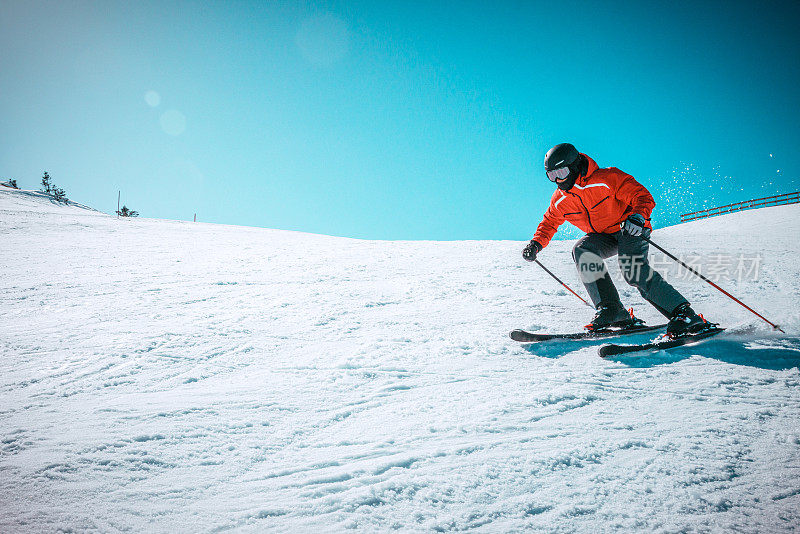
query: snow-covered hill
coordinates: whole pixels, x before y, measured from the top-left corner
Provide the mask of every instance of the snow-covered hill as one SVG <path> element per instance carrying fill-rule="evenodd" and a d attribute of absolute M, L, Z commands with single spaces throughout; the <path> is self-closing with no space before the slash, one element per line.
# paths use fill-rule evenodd
<path fill-rule="evenodd" d="M 790 532 L 800 527 L 800 267 L 797 263 L 800 204 L 743 212 L 656 231 L 653 240 L 689 260 L 700 255 L 705 265 L 757 265 L 757 275 L 719 282 L 787 330 L 780 335 L 707 285 L 661 266 L 701 312 L 734 331 L 696 347 L 608 361 L 596 357 L 596 347 L 574 343 L 524 347 L 506 337 L 513 327 L 561 331 L 579 330 L 593 313 L 540 270 L 520 258 L 520 242 L 378 242 L 242 227 L 143 219 L 121 219 L 0 188 L 0 531 L 282 532 L 475 530 L 481 532 L 547 531 Z M 544 264 L 578 287 L 568 242 L 555 242 L 539 256 Z M 633 290 L 619 283 L 624 300 L 649 322 L 660 319 Z"/>

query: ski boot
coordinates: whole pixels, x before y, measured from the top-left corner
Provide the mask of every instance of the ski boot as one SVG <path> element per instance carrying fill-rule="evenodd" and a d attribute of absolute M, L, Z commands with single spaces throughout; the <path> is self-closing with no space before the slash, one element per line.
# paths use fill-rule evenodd
<path fill-rule="evenodd" d="M 617 328 L 624 329 L 643 322 L 634 317 L 632 311 L 627 311 L 620 305 L 608 305 L 600 303 L 596 309 L 597 311 L 592 321 L 584 327 L 590 331 L 594 331 L 603 330 L 609 328 Z"/>
<path fill-rule="evenodd" d="M 676 308 L 670 318 L 666 331 L 666 336 L 673 338 L 699 333 L 713 325 L 713 323 L 709 323 L 702 317 L 694 312 L 689 303 L 684 303 Z"/>

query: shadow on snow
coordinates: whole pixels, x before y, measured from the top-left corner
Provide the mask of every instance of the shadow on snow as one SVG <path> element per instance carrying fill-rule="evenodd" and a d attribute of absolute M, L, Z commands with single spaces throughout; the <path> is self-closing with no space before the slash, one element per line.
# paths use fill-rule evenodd
<path fill-rule="evenodd" d="M 698 356 L 715 359 L 726 363 L 770 370 L 783 370 L 800 367 L 800 338 L 791 337 L 785 338 L 768 337 L 764 338 L 755 338 L 717 337 L 698 344 L 659 351 L 654 351 L 614 356 L 606 359 L 631 367 L 643 368 L 674 363 L 694 356 Z M 598 347 L 611 341 L 599 339 L 593 340 L 546 342 L 527 344 L 524 349 L 533 355 L 549 358 L 558 358 L 577 350 L 588 347 Z M 646 342 L 654 338 L 651 334 L 628 335 L 622 340 L 612 341 L 622 344 L 630 344 Z"/>
<path fill-rule="evenodd" d="M 651 353 L 621 355 L 609 359 L 630 367 L 649 367 L 672 363 L 695 356 L 710 358 L 730 364 L 745 366 L 769 370 L 783 370 L 800 367 L 800 339 L 796 338 L 777 339 L 773 338 L 744 340 L 719 338 L 709 340 L 693 346 L 678 347 L 673 349 Z"/>

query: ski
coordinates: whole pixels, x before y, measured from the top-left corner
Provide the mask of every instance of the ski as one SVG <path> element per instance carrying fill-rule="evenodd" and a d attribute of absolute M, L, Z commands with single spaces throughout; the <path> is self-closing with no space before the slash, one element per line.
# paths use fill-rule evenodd
<path fill-rule="evenodd" d="M 598 330 L 572 333 L 558 333 L 554 334 L 538 333 L 534 333 L 522 330 L 515 330 L 509 333 L 511 339 L 519 342 L 530 343 L 553 340 L 569 340 L 592 339 L 614 337 L 658 330 L 666 327 L 666 324 L 648 325 L 641 323 L 625 328 L 606 328 Z"/>
<path fill-rule="evenodd" d="M 599 347 L 598 352 L 601 357 L 607 357 L 615 355 L 644 351 L 655 351 L 693 344 L 714 336 L 725 330 L 724 328 L 714 327 L 698 333 L 686 335 L 676 338 L 666 338 L 662 339 L 658 338 L 650 343 L 627 345 L 609 344 Z"/>

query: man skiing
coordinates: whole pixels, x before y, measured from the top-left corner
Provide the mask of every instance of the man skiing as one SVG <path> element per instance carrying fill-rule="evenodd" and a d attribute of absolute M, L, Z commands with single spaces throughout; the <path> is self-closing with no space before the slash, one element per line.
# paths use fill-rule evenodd
<path fill-rule="evenodd" d="M 637 288 L 643 297 L 668 319 L 667 334 L 674 337 L 699 332 L 706 328 L 707 323 L 693 311 L 688 301 L 647 263 L 648 239 L 652 228 L 649 218 L 656 203 L 649 191 L 631 176 L 614 167 L 601 169 L 593 160 L 567 142 L 555 146 L 547 152 L 544 162 L 546 174 L 551 181 L 557 184 L 557 188 L 531 242 L 523 250 L 523 258 L 533 262 L 564 221 L 568 221 L 586 233 L 573 247 L 573 257 L 584 284 L 597 312 L 587 329 L 595 330 L 611 327 L 630 327 L 638 321 L 624 309 L 616 288 L 607 271 L 603 260 L 617 254 L 623 276 L 627 283 Z"/>

